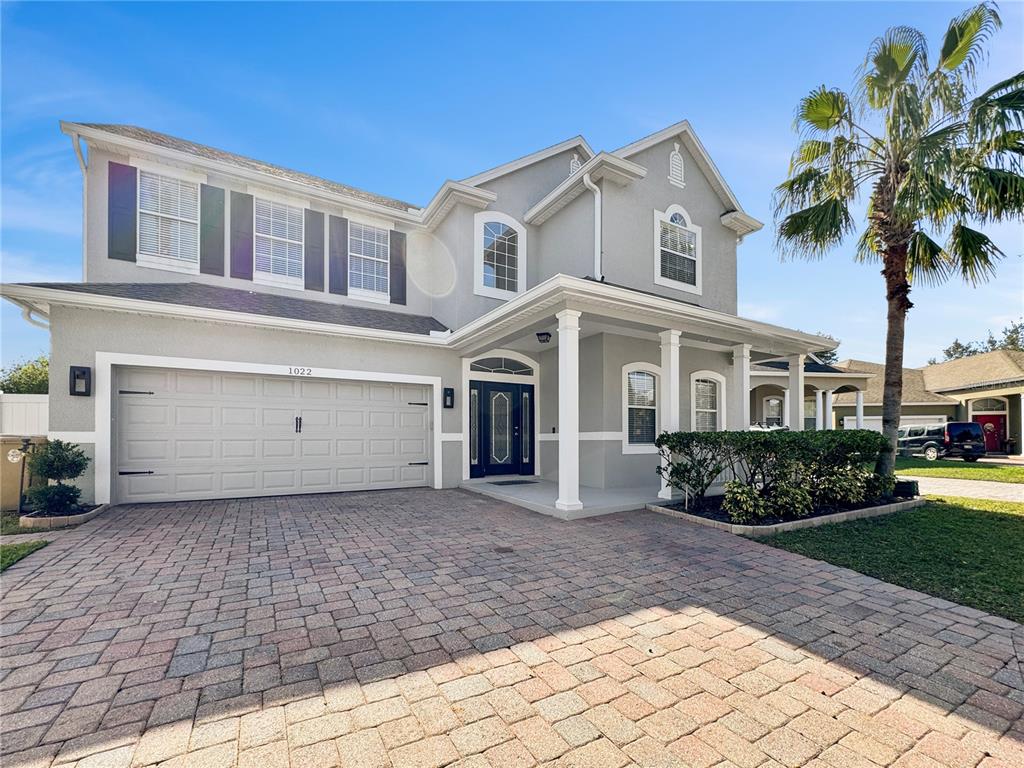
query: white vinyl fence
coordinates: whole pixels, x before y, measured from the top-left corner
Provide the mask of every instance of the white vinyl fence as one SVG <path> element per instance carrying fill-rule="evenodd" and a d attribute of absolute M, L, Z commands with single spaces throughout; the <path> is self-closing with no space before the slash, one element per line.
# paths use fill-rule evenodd
<path fill-rule="evenodd" d="M 0 435 L 18 436 L 19 437 L 46 436 L 48 432 L 48 395 L 0 394 Z"/>

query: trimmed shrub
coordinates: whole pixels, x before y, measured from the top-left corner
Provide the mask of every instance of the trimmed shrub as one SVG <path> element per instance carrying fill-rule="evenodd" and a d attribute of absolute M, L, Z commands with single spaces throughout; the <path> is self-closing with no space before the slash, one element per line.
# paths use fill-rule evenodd
<path fill-rule="evenodd" d="M 865 490 L 864 497 L 865 501 L 876 502 L 884 501 L 891 498 L 895 489 L 896 479 L 894 475 L 880 475 L 873 472 L 865 477 Z"/>
<path fill-rule="evenodd" d="M 703 500 L 708 489 L 722 473 L 731 468 L 734 462 L 733 449 L 725 432 L 704 433 L 688 432 L 662 433 L 655 442 L 663 458 L 667 459 L 664 465 L 658 467 L 657 472 L 672 486 L 699 503 Z"/>
<path fill-rule="evenodd" d="M 82 475 L 90 461 L 78 445 L 58 440 L 52 440 L 31 453 L 27 460 L 31 473 L 53 483 L 30 489 L 26 496 L 34 510 L 47 516 L 62 516 L 75 514 L 80 496 L 81 490 L 75 486 L 63 484 L 64 480 L 72 480 Z"/>
<path fill-rule="evenodd" d="M 766 497 L 766 510 L 768 515 L 786 520 L 802 518 L 810 514 L 813 509 L 813 503 L 812 494 L 805 488 L 796 484 L 787 484 L 775 488 L 771 494 Z"/>
<path fill-rule="evenodd" d="M 754 524 L 760 522 L 765 516 L 766 511 L 765 500 L 756 488 L 743 482 L 734 480 L 726 483 L 722 507 L 734 524 Z"/>

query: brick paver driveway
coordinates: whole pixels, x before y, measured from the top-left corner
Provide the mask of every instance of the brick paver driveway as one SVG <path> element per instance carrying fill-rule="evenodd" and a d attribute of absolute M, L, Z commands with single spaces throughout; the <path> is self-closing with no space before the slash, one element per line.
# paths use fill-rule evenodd
<path fill-rule="evenodd" d="M 1016 624 L 723 533 L 639 511 L 566 524 L 461 491 L 414 491 L 123 507 L 58 540 L 4 574 L 3 737 L 4 768 L 57 764 L 94 768 L 152 765 L 284 767 L 494 765 L 638 766 L 996 766 L 1024 765 L 1021 674 L 1013 647 Z"/>

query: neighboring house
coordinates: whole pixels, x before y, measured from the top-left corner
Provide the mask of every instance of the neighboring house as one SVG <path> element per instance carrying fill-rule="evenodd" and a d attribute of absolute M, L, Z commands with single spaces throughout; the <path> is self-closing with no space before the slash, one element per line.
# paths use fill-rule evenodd
<path fill-rule="evenodd" d="M 900 426 L 911 426 L 952 421 L 975 421 L 981 423 L 985 432 L 987 451 L 1021 454 L 1024 417 L 1022 413 L 1022 397 L 1024 393 L 1024 351 L 998 350 L 915 369 L 904 369 Z M 841 369 L 871 372 L 864 395 L 865 425 L 869 428 L 881 430 L 881 411 L 884 365 L 857 360 L 846 360 L 837 364 Z M 839 425 L 846 428 L 854 426 L 854 395 L 839 395 L 835 411 Z"/>
<path fill-rule="evenodd" d="M 662 430 L 746 428 L 764 406 L 750 398 L 751 384 L 806 392 L 805 355 L 835 345 L 829 339 L 737 316 L 737 243 L 763 225 L 745 213 L 686 121 L 612 152 L 595 152 L 580 136 L 458 182 L 446 181 L 427 205 L 421 207 L 133 126 L 64 123 L 84 172 L 84 282 L 4 285 L 1 293 L 51 333 L 50 435 L 81 443 L 94 458 L 87 495 L 99 502 L 140 502 L 422 486 L 451 488 L 481 478 L 537 477 L 547 511 L 569 518 L 601 510 L 584 508 L 580 489 L 623 489 L 623 499 L 671 494 L 656 476 L 655 436 Z M 800 364 L 761 380 L 757 362 L 782 359 Z M 804 398 L 794 398 L 782 417 L 799 428 L 804 416 Z"/>

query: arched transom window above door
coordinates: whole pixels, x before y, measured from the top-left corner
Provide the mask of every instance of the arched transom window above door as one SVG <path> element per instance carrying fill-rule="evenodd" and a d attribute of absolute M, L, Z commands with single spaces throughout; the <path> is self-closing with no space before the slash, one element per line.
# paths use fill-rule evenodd
<path fill-rule="evenodd" d="M 518 360 L 506 357 L 496 357 L 498 356 L 478 359 L 470 364 L 470 370 L 477 372 L 529 376 L 533 375 L 533 368 L 527 364 Z"/>

